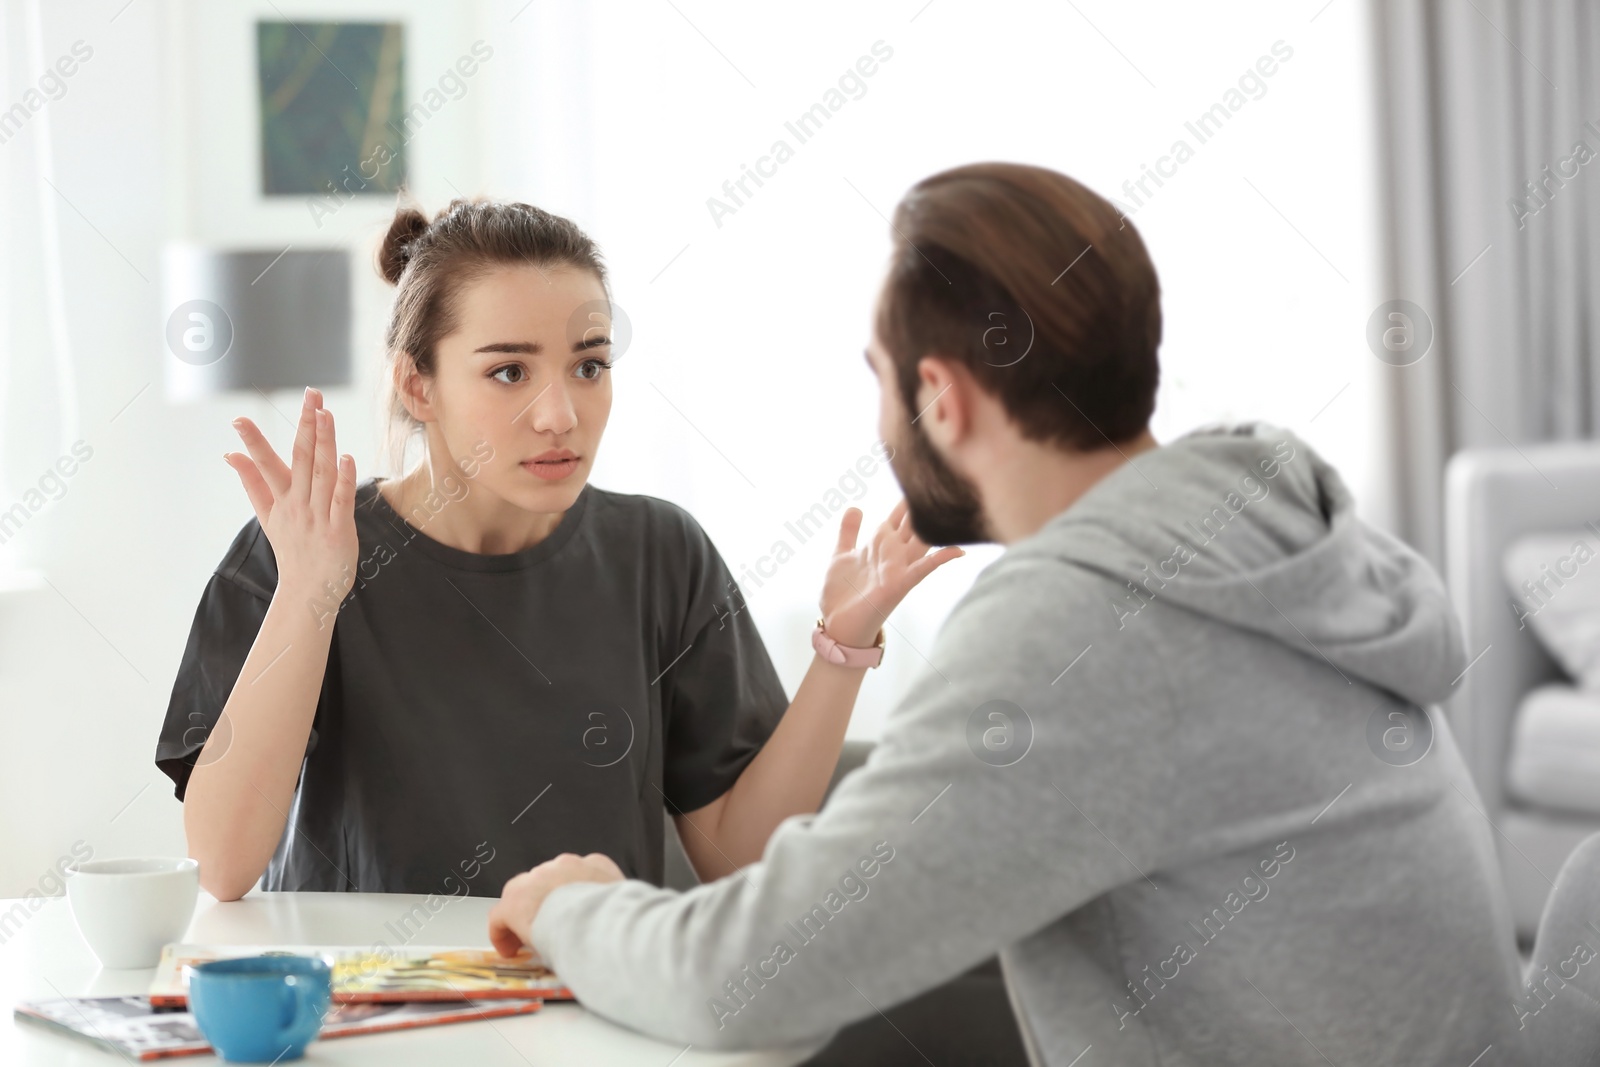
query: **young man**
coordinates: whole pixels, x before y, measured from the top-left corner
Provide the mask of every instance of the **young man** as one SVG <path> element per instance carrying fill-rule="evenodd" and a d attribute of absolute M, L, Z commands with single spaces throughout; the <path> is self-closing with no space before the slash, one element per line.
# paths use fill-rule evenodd
<path fill-rule="evenodd" d="M 1038 1065 L 1471 1064 L 1491 1045 L 1494 1065 L 1523 1062 L 1544 1001 L 1522 989 L 1492 833 L 1437 703 L 1468 664 L 1457 623 L 1437 574 L 1407 546 L 1361 522 L 1339 474 L 1294 433 L 1263 423 L 1207 427 L 1160 446 L 1147 430 L 1158 384 L 1159 284 L 1138 232 L 1107 202 L 1070 178 L 1037 167 L 983 163 L 938 174 L 918 184 L 895 211 L 895 248 L 867 356 L 881 387 L 880 433 L 892 445 L 914 532 L 929 544 L 1006 544 L 953 611 L 865 765 L 842 781 L 821 812 L 782 822 L 757 864 L 683 894 L 621 877 L 606 857 L 566 855 L 510 880 L 491 918 L 491 938 L 505 952 L 530 942 L 593 1011 L 654 1035 L 707 1048 L 742 1048 L 826 1039 L 836 1028 L 941 984 L 998 951 L 1029 1054 Z"/>

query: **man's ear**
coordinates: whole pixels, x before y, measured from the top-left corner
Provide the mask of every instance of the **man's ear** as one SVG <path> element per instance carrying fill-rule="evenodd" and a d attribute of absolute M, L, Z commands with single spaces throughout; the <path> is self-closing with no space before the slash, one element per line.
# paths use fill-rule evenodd
<path fill-rule="evenodd" d="M 409 353 L 400 353 L 393 362 L 392 379 L 395 390 L 401 401 L 413 418 L 420 422 L 429 422 L 435 419 L 430 398 L 429 380 L 421 374 Z"/>
<path fill-rule="evenodd" d="M 947 447 L 956 444 L 970 432 L 976 383 L 964 367 L 952 360 L 938 355 L 925 355 L 918 362 L 918 409 L 908 417 L 923 424 L 924 432 L 932 439 Z"/>

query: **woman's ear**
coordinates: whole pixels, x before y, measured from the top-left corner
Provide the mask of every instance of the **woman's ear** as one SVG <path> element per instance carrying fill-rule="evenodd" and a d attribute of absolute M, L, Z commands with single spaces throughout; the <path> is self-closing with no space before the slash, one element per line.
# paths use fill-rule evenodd
<path fill-rule="evenodd" d="M 394 389 L 402 404 L 416 421 L 426 423 L 435 419 L 430 398 L 430 380 L 420 372 L 409 353 L 400 353 L 394 361 L 392 371 Z"/>

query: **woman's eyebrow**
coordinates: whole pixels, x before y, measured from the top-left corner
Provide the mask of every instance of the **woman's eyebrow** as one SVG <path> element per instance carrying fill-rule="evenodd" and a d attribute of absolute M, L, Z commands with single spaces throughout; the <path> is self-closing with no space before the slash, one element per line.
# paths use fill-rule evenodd
<path fill-rule="evenodd" d="M 537 355 L 543 353 L 543 345 L 538 342 L 495 342 L 473 349 L 474 353 L 501 353 Z M 608 336 L 600 335 L 585 340 L 581 339 L 574 343 L 573 352 L 579 352 L 612 344 Z"/>
<path fill-rule="evenodd" d="M 540 354 L 544 348 L 539 342 L 496 342 L 475 349 L 474 353 L 508 353 L 534 355 Z"/>

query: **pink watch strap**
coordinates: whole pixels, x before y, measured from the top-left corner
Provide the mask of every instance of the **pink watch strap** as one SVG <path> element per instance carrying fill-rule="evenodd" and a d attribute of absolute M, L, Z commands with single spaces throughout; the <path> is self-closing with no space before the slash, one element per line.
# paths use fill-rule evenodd
<path fill-rule="evenodd" d="M 884 631 L 879 631 L 877 644 L 869 648 L 862 648 L 842 645 L 825 632 L 823 619 L 819 619 L 812 633 L 812 643 L 816 652 L 829 662 L 848 667 L 872 668 L 881 665 L 884 649 Z"/>

